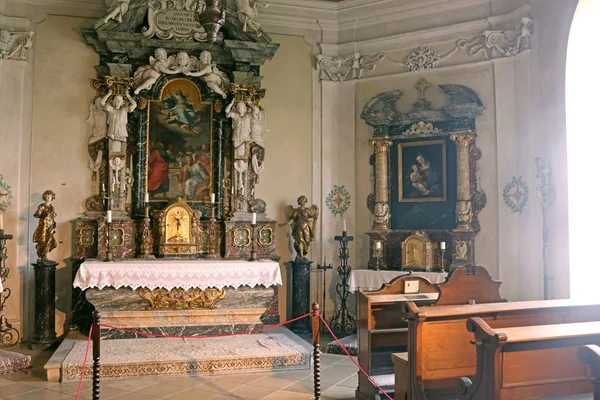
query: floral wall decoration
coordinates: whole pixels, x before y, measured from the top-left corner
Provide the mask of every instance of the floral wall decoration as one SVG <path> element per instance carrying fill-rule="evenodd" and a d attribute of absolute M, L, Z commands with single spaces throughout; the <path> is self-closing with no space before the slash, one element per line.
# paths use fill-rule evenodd
<path fill-rule="evenodd" d="M 528 201 L 529 190 L 527 185 L 523 180 L 521 176 L 517 177 L 513 177 L 511 181 L 505 187 L 503 191 L 503 198 L 506 205 L 513 213 L 517 213 L 521 214 L 526 205 Z"/>
<path fill-rule="evenodd" d="M 330 211 L 334 214 L 334 216 L 338 215 L 342 216 L 348 209 L 351 204 L 351 197 L 344 185 L 339 186 L 335 184 L 332 189 L 329 193 L 326 199 L 326 205 Z"/>
<path fill-rule="evenodd" d="M 11 190 L 11 186 L 7 184 L 4 180 L 4 176 L 0 175 L 0 212 L 6 212 L 11 203 L 12 198 L 13 198 Z"/>

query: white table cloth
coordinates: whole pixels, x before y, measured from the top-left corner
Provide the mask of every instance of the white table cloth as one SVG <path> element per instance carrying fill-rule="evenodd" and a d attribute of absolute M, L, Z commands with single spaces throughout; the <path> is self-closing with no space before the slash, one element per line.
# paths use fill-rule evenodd
<path fill-rule="evenodd" d="M 199 288 L 203 290 L 210 287 L 221 288 L 230 286 L 236 288 L 246 285 L 252 287 L 259 285 L 267 287 L 274 285 L 281 285 L 282 281 L 279 263 L 268 260 L 256 262 L 229 260 L 130 260 L 115 262 L 104 262 L 91 260 L 82 262 L 74 281 L 73 286 L 83 289 L 112 287 L 116 288 L 127 287 L 134 289 L 145 287 L 150 289 L 161 288 L 171 289 L 176 288 L 188 289 L 193 288 Z"/>
<path fill-rule="evenodd" d="M 349 283 L 349 290 L 352 292 L 356 291 L 359 287 L 365 290 L 375 290 L 380 288 L 384 283 L 388 283 L 395 278 L 399 276 L 407 275 L 410 273 L 406 271 L 378 271 L 364 269 L 360 270 L 352 270 Z M 431 282 L 435 284 L 441 283 L 445 281 L 447 273 L 435 272 L 413 272 L 412 275 L 422 277 L 427 279 Z"/>

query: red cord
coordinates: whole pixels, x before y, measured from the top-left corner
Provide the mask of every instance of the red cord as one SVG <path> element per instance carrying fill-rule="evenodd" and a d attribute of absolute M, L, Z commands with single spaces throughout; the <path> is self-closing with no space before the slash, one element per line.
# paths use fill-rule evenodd
<path fill-rule="evenodd" d="M 285 325 L 296 321 L 305 318 L 313 313 L 308 313 L 303 315 L 287 321 L 275 325 L 271 325 L 264 327 L 248 331 L 225 334 L 206 336 L 174 336 L 161 334 L 149 333 L 117 327 L 110 325 L 100 324 L 101 327 L 112 329 L 124 332 L 147 336 L 150 337 L 173 338 L 180 339 L 198 339 L 202 338 L 204 339 L 208 338 L 225 337 L 250 334 L 271 329 Z"/>
<path fill-rule="evenodd" d="M 371 383 L 383 393 L 386 398 L 390 400 L 394 400 L 373 380 L 355 360 L 350 354 L 340 341 L 335 335 L 332 330 L 324 319 L 318 311 L 317 314 L 334 339 L 346 354 L 364 375 L 368 378 Z"/>
<path fill-rule="evenodd" d="M 86 346 L 85 357 L 83 361 L 83 365 L 79 384 L 75 399 L 78 400 L 79 398 L 83 383 L 84 380 L 85 370 L 86 365 L 90 346 L 92 334 L 93 332 L 93 323 L 90 327 L 90 331 L 88 337 L 87 345 Z"/>

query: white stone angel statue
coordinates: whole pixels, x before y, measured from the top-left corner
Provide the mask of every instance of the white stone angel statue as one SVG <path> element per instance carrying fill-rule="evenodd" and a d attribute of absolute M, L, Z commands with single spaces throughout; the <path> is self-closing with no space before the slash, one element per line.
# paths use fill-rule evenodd
<path fill-rule="evenodd" d="M 240 101 L 236 103 L 234 99 L 225 109 L 226 115 L 227 117 L 232 119 L 233 123 L 233 135 L 232 139 L 234 148 L 236 149 L 250 141 L 251 133 L 251 121 L 252 117 L 248 114 L 246 103 Z"/>
<path fill-rule="evenodd" d="M 105 138 L 107 134 L 107 114 L 102 103 L 102 97 L 98 96 L 89 106 L 89 116 L 86 122 L 92 126 L 92 135 L 89 140 L 87 144 L 91 145 Z"/>
<path fill-rule="evenodd" d="M 108 9 L 106 16 L 103 18 L 103 22 L 106 23 L 110 20 L 115 20 L 119 23 L 122 23 L 124 14 L 128 11 L 129 7 L 130 0 L 105 0 L 105 3 Z"/>
<path fill-rule="evenodd" d="M 263 134 L 269 132 L 266 122 L 266 111 L 259 106 L 249 103 L 252 110 L 251 129 L 250 142 L 253 142 L 260 146 L 264 148 Z"/>
<path fill-rule="evenodd" d="M 112 104 L 107 104 L 108 99 L 112 94 L 112 88 L 102 99 L 101 103 L 108 114 L 108 137 L 114 141 L 125 142 L 128 135 L 127 131 L 128 113 L 132 112 L 136 109 L 137 105 L 136 101 L 133 99 L 127 91 L 125 93 L 129 101 L 129 105 L 125 105 L 122 95 L 115 95 Z"/>
<path fill-rule="evenodd" d="M 177 70 L 170 67 L 170 61 L 167 55 L 167 51 L 163 48 L 156 48 L 154 57 L 150 56 L 149 65 L 139 67 L 134 74 L 134 81 L 139 83 L 133 94 L 139 94 L 142 90 L 151 89 L 162 74 L 174 74 L 178 72 Z"/>
<path fill-rule="evenodd" d="M 260 25 L 256 22 L 258 15 L 257 5 L 260 4 L 264 6 L 265 8 L 269 6 L 269 3 L 260 2 L 259 0 L 236 0 L 237 9 L 239 21 L 243 23 L 243 31 L 245 32 L 249 29 L 253 32 L 257 33 L 260 38 L 261 34 L 260 29 Z"/>
<path fill-rule="evenodd" d="M 212 54 L 206 50 L 201 52 L 196 66 L 194 66 L 193 71 L 182 71 L 185 75 L 197 77 L 202 77 L 203 79 L 211 90 L 225 98 L 227 97 L 226 91 L 228 91 L 230 86 L 230 81 L 226 74 L 218 69 L 215 63 L 212 63 Z"/>

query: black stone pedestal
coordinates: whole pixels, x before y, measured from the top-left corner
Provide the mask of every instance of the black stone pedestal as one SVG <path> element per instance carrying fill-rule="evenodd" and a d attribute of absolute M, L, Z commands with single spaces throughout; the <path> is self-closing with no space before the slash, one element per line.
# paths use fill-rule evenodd
<path fill-rule="evenodd" d="M 310 270 L 312 262 L 305 259 L 302 259 L 291 262 L 292 268 L 292 318 L 298 317 L 310 312 Z M 311 317 L 306 317 L 292 323 L 290 329 L 294 332 L 300 334 L 311 333 Z"/>
<path fill-rule="evenodd" d="M 51 346 L 57 341 L 57 337 L 55 329 L 55 274 L 58 263 L 48 260 L 33 263 L 34 268 L 35 306 L 35 320 L 34 333 L 28 345 L 29 349 L 45 349 Z"/>

